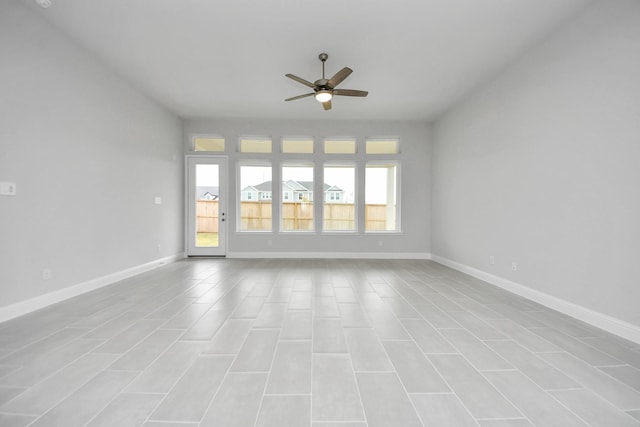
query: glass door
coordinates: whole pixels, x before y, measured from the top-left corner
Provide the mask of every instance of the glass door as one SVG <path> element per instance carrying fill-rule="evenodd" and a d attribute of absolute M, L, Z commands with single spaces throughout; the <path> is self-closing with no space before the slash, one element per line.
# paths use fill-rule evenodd
<path fill-rule="evenodd" d="M 226 256 L 226 225 L 227 221 L 226 208 L 226 191 L 227 159 L 223 157 L 201 156 L 187 156 L 186 166 L 187 170 L 187 240 L 187 256 Z"/>

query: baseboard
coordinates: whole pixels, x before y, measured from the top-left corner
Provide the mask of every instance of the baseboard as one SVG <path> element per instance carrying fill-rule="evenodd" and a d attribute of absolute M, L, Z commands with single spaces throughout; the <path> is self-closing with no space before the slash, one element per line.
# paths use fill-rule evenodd
<path fill-rule="evenodd" d="M 432 254 L 431 259 L 436 262 L 487 282 L 491 284 L 533 301 L 616 335 L 626 339 L 640 344 L 640 326 L 635 325 L 548 294 L 541 292 L 520 284 L 466 265 Z"/>
<path fill-rule="evenodd" d="M 254 258 L 258 259 L 262 258 L 271 259 L 284 259 L 288 258 L 295 259 L 405 259 L 426 260 L 430 259 L 430 253 L 416 253 L 412 252 L 408 253 L 380 252 L 373 253 L 371 252 L 361 252 L 357 253 L 353 252 L 228 252 L 226 258 Z"/>
<path fill-rule="evenodd" d="M 33 298 L 0 308 L 0 323 L 32 312 L 71 298 L 100 288 L 130 277 L 143 273 L 184 258 L 184 254 L 180 253 L 174 255 L 162 258 L 110 274 L 93 279 L 52 292 L 38 296 Z"/>

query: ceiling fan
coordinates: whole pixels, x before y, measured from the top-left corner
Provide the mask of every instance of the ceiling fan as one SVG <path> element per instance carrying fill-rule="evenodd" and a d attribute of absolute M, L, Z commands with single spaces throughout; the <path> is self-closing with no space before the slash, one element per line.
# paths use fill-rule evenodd
<path fill-rule="evenodd" d="M 313 89 L 313 92 L 285 99 L 285 101 L 290 101 L 312 96 L 314 96 L 317 101 L 321 102 L 325 110 L 330 110 L 332 106 L 331 101 L 334 96 L 341 96 L 364 97 L 368 95 L 367 91 L 348 89 L 336 89 L 336 86 L 349 76 L 354 71 L 348 67 L 345 67 L 336 73 L 334 76 L 327 80 L 325 77 L 325 62 L 328 58 L 328 54 L 322 52 L 318 57 L 322 63 L 322 78 L 312 83 L 306 80 L 292 74 L 286 74 L 286 76 L 300 83 Z"/>

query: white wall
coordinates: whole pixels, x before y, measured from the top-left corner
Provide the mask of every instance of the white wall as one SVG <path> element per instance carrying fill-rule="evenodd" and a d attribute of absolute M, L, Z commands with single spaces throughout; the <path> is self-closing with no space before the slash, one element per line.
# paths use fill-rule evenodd
<path fill-rule="evenodd" d="M 229 206 L 235 207 L 239 193 L 237 188 L 235 171 L 238 160 L 260 158 L 260 156 L 236 152 L 239 136 L 267 136 L 272 138 L 275 154 L 263 157 L 271 160 L 275 171 L 282 160 L 301 157 L 278 154 L 281 138 L 287 136 L 311 136 L 316 138 L 316 153 L 313 158 L 317 165 L 341 157 L 321 154 L 321 138 L 331 136 L 352 136 L 357 138 L 358 153 L 355 157 L 361 170 L 367 158 L 364 154 L 364 142 L 366 137 L 385 136 L 395 136 L 400 138 L 401 155 L 397 156 L 401 163 L 401 218 L 402 234 L 369 234 L 347 235 L 335 233 L 280 233 L 274 223 L 274 233 L 256 233 L 236 232 L 236 222 L 233 216 L 229 217 L 228 251 L 231 256 L 241 256 L 245 254 L 270 256 L 294 254 L 300 256 L 312 254 L 325 256 L 329 254 L 343 253 L 347 257 L 372 255 L 426 257 L 430 250 L 429 224 L 430 196 L 427 190 L 430 186 L 430 146 L 428 125 L 419 123 L 342 121 L 332 120 L 257 120 L 221 119 L 217 120 L 196 119 L 185 121 L 185 150 L 189 151 L 189 135 L 210 133 L 225 136 L 229 161 Z M 326 113 L 319 109 L 319 115 Z"/>
<path fill-rule="evenodd" d="M 608 0 L 595 3 L 580 15 L 523 57 L 486 87 L 461 103 L 437 121 L 434 127 L 432 202 L 432 252 L 442 257 L 520 284 L 540 292 L 635 325 L 640 325 L 640 176 L 640 3 L 636 0 Z M 518 261 L 518 272 L 511 271 L 511 261 Z M 496 265 L 489 264 L 490 254 L 496 256 Z"/>
<path fill-rule="evenodd" d="M 20 1 L 1 1 L 0 6 L 0 181 L 17 182 L 17 197 L 0 196 L 0 308 L 183 252 L 182 210 L 183 206 L 182 122 L 134 90 L 31 12 Z M 42 276 L 44 268 L 52 269 L 53 278 L 45 281 Z M 153 205 L 154 196 L 162 196 L 162 205 Z"/>

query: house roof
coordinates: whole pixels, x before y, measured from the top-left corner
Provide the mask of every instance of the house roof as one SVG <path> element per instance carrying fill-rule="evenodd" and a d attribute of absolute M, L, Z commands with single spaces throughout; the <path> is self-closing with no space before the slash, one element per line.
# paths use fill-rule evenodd
<path fill-rule="evenodd" d="M 283 183 L 283 189 L 286 185 L 291 191 L 306 191 L 313 192 L 313 181 L 301 181 L 289 180 Z M 245 187 L 242 191 L 248 191 L 252 189 L 256 191 L 272 191 L 272 181 L 266 181 L 257 185 L 249 186 Z M 338 187 L 334 185 L 330 185 L 325 183 L 324 186 L 324 191 L 333 191 L 338 192 L 343 190 Z"/>

